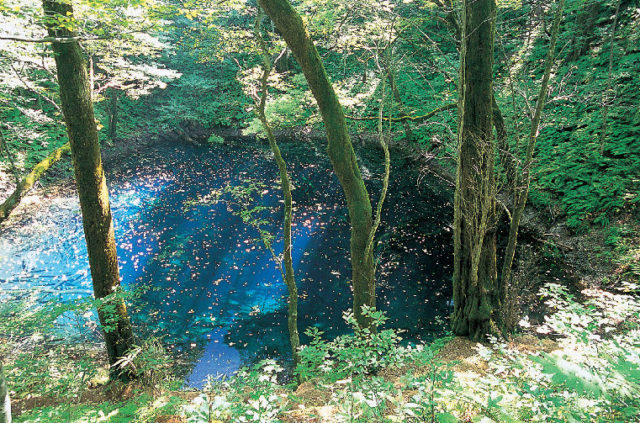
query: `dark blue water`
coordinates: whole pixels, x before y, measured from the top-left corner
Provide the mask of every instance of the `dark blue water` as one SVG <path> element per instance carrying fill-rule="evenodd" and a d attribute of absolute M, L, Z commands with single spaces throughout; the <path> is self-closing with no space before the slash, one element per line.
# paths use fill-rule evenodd
<path fill-rule="evenodd" d="M 266 151 L 223 146 L 212 149 L 165 145 L 152 148 L 109 173 L 111 197 L 123 286 L 131 288 L 148 287 L 141 299 L 129 307 L 139 334 L 160 336 L 173 351 L 188 351 L 197 360 L 186 382 L 199 386 L 209 374 L 230 374 L 240 366 L 267 357 L 286 359 L 289 355 L 286 315 L 286 289 L 274 260 L 258 240 L 256 228 L 246 225 L 228 203 L 198 201 L 215 190 L 240 184 L 251 177 L 267 184 L 256 203 L 271 208 L 263 213 L 267 228 L 275 235 L 275 251 L 282 251 L 282 207 L 276 168 Z M 434 181 L 416 184 L 416 174 L 401 163 L 392 173 L 390 193 L 379 233 L 383 242 L 376 252 L 378 260 L 378 307 L 389 314 L 389 326 L 405 330 L 404 339 L 425 340 L 443 328 L 440 319 L 446 317 L 450 275 L 449 197 Z M 313 324 L 332 337 L 347 330 L 341 314 L 351 306 L 348 221 L 342 191 L 324 155 L 315 155 L 301 144 L 287 157 L 294 184 L 294 207 L 293 256 L 300 295 L 299 310 L 301 332 Z M 0 281 L 3 292 L 24 293 L 39 286 L 64 300 L 90 295 L 91 283 L 77 200 L 63 196 L 45 203 L 27 224 L 4 228 L 0 234 Z M 377 202 L 380 186 L 379 169 L 364 169 L 370 191 Z"/>

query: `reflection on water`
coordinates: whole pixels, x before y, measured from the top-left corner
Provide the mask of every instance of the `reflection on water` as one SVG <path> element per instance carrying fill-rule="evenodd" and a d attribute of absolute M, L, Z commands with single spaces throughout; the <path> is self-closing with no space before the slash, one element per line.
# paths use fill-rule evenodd
<path fill-rule="evenodd" d="M 193 351 L 199 358 L 186 382 L 200 386 L 207 375 L 230 374 L 240 366 L 265 357 L 289 357 L 286 318 L 286 288 L 269 253 L 256 241 L 256 230 L 247 226 L 222 203 L 186 206 L 215 189 L 250 178 L 268 183 L 261 204 L 271 206 L 269 230 L 280 240 L 282 209 L 276 167 L 262 152 L 236 147 L 220 147 L 210 150 L 191 147 L 158 146 L 110 176 L 112 206 L 123 284 L 130 287 L 150 286 L 141 303 L 130 308 L 139 333 L 159 335 L 172 349 Z M 384 248 L 378 249 L 378 307 L 389 312 L 389 326 L 405 329 L 405 339 L 422 339 L 440 329 L 435 316 L 446 316 L 449 274 L 448 198 L 437 190 L 418 189 L 411 172 L 395 168 L 381 232 Z M 301 332 L 313 324 L 332 337 L 346 330 L 341 313 L 350 307 L 349 228 L 342 193 L 327 161 L 316 157 L 307 161 L 290 162 L 302 154 L 298 151 L 289 158 L 294 187 L 293 255 L 300 295 L 299 314 Z M 37 286 L 58 294 L 63 300 L 91 294 L 91 283 L 77 200 L 58 197 L 26 225 L 5 229 L 0 235 L 0 283 L 3 290 L 19 292 Z M 380 178 L 375 175 L 367 183 L 375 199 L 379 195 Z M 281 241 L 275 243 L 276 252 L 282 249 Z"/>
<path fill-rule="evenodd" d="M 226 331 L 222 329 L 216 329 L 207 335 L 207 340 L 202 355 L 196 363 L 186 381 L 187 384 L 193 386 L 199 386 L 210 376 L 216 378 L 223 376 L 228 376 L 232 374 L 241 366 L 243 362 L 237 349 L 232 346 L 227 345 L 224 338 Z"/>

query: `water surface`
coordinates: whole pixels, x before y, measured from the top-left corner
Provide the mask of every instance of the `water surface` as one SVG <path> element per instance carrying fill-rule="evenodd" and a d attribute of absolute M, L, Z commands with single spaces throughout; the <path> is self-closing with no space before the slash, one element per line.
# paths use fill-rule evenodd
<path fill-rule="evenodd" d="M 151 288 L 130 309 L 139 334 L 159 336 L 174 351 L 189 351 L 196 361 L 187 382 L 198 387 L 209 375 L 230 374 L 240 366 L 267 357 L 287 359 L 289 352 L 286 315 L 286 289 L 272 256 L 257 239 L 259 233 L 237 216 L 238 209 L 224 202 L 200 201 L 214 190 L 243 183 L 251 177 L 267 184 L 256 203 L 270 208 L 261 215 L 267 220 L 265 226 L 275 237 L 275 251 L 282 251 L 282 205 L 275 164 L 265 149 L 220 146 L 213 149 L 158 144 L 108 173 L 123 285 L 132 288 L 146 286 Z M 446 317 L 450 275 L 449 196 L 433 181 L 416 182 L 417 173 L 401 162 L 392 171 L 391 187 L 380 232 L 382 243 L 376 251 L 378 262 L 378 307 L 389 314 L 389 326 L 403 329 L 405 339 L 425 340 L 443 328 L 437 319 Z M 341 314 L 351 306 L 348 220 L 342 192 L 326 158 L 303 144 L 291 148 L 287 158 L 294 185 L 293 258 L 300 295 L 299 312 L 301 332 L 313 324 L 332 337 L 347 330 Z M 91 295 L 91 283 L 79 209 L 76 199 L 62 196 L 49 201 L 25 225 L 6 227 L 0 232 L 0 285 L 4 292 L 20 293 L 37 287 L 52 292 L 63 300 Z M 366 168 L 362 170 L 375 202 L 381 187 L 379 169 Z"/>

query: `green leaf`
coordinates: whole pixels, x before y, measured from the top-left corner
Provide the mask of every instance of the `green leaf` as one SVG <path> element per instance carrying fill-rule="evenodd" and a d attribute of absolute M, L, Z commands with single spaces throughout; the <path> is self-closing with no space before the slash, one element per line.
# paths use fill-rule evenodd
<path fill-rule="evenodd" d="M 603 384 L 598 375 L 594 374 L 586 366 L 566 361 L 560 357 L 556 357 L 543 352 L 541 356 L 534 356 L 530 358 L 543 366 L 543 373 L 552 375 L 551 381 L 555 384 L 559 385 L 563 385 L 568 389 L 583 394 L 588 394 L 596 397 L 603 394 L 605 390 Z"/>
<path fill-rule="evenodd" d="M 439 423 L 456 423 L 459 421 L 453 414 L 446 412 L 444 413 L 440 413 L 436 414 L 436 418 Z"/>

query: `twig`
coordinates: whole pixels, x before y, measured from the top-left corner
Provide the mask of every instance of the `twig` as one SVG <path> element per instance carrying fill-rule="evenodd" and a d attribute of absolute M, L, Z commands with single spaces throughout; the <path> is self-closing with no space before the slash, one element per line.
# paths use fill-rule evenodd
<path fill-rule="evenodd" d="M 33 92 L 42 98 L 54 107 L 58 112 L 62 113 L 60 106 L 52 99 L 48 97 L 43 94 L 37 89 L 31 85 L 28 81 L 24 79 L 15 67 L 13 63 L 11 63 L 10 66 L 22 84 L 29 90 Z"/>
<path fill-rule="evenodd" d="M 127 35 L 139 33 L 147 33 L 152 27 L 129 31 L 123 31 L 116 34 L 112 34 L 94 37 L 80 36 L 55 37 L 49 36 L 38 38 L 32 38 L 22 37 L 5 34 L 0 34 L 0 40 L 33 43 L 66 43 L 88 41 L 113 40 L 123 35 Z"/>

